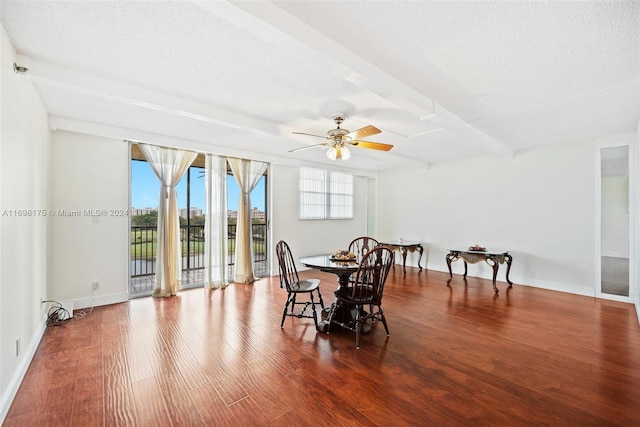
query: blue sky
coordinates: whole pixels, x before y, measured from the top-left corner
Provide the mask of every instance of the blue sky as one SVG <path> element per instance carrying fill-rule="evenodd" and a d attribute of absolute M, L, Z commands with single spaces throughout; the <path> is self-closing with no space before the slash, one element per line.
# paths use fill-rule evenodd
<path fill-rule="evenodd" d="M 132 165 L 131 170 L 132 174 L 131 205 L 134 208 L 145 208 L 149 207 L 154 208 L 158 207 L 159 191 L 159 183 L 154 173 L 146 161 L 131 161 Z M 196 207 L 204 209 L 205 201 L 204 179 L 197 176 L 200 176 L 199 169 L 192 170 L 191 177 L 192 182 L 191 189 L 191 207 Z M 254 189 L 251 194 L 251 201 L 252 207 L 257 207 L 260 211 L 265 211 L 265 199 L 264 178 L 262 178 Z M 239 195 L 239 190 L 234 178 L 231 176 L 227 176 L 228 200 L 228 209 L 233 210 L 237 210 Z M 186 185 L 186 173 L 176 188 L 179 208 L 187 208 L 186 194 L 187 196 Z"/>

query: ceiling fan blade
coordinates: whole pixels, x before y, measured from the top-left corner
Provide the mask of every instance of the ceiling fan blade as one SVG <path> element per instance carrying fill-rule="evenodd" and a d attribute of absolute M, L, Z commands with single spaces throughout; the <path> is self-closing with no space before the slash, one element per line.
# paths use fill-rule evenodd
<path fill-rule="evenodd" d="M 302 132 L 300 132 L 294 131 L 293 134 L 305 135 L 317 137 L 325 139 L 327 139 L 327 136 L 325 136 L 313 134 Z"/>
<path fill-rule="evenodd" d="M 370 125 L 369 125 L 355 131 L 353 131 L 346 135 L 348 137 L 352 139 L 356 139 L 363 138 L 380 133 L 381 131 L 374 126 Z"/>
<path fill-rule="evenodd" d="M 319 143 L 321 144 L 316 144 L 298 148 L 291 150 L 287 151 L 290 153 L 294 152 L 301 151 L 312 148 L 320 146 L 325 146 L 329 144 L 327 143 Z"/>
<path fill-rule="evenodd" d="M 392 149 L 393 145 L 389 144 L 374 142 L 358 140 L 354 140 L 349 143 L 351 145 L 357 146 L 361 148 L 366 148 L 379 150 L 384 151 L 388 151 Z"/>

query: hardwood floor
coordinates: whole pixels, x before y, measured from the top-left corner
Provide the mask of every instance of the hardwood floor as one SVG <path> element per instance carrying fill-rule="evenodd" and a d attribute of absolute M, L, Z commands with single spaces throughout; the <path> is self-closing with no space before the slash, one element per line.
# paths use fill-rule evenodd
<path fill-rule="evenodd" d="M 275 277 L 260 280 L 252 286 L 234 284 L 224 290 L 191 289 L 169 299 L 143 298 L 97 309 L 83 319 L 73 319 L 64 326 L 48 328 L 5 421 L 4 426 L 183 426 L 188 425 L 241 426 L 344 426 L 487 425 L 640 426 L 640 330 L 633 305 L 515 285 L 509 290 L 499 281 L 500 294 L 495 297 L 489 280 L 455 276 L 450 288 L 445 285 L 448 274 L 407 268 L 406 278 L 397 266 L 390 274 L 383 303 L 391 334 L 388 338 L 380 324 L 361 338 L 361 349 L 356 351 L 354 333 L 335 327 L 330 334 L 316 333 L 311 319 L 287 318 L 281 330 L 280 317 L 286 296 Z M 336 276 L 309 270 L 301 275 L 321 278 L 324 301 L 332 301 Z"/>

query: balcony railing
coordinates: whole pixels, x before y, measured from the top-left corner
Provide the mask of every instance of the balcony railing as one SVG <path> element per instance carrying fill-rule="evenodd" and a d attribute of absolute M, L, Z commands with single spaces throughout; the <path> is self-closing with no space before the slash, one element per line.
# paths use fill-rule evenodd
<path fill-rule="evenodd" d="M 157 226 L 131 226 L 131 278 L 130 294 L 145 294 L 150 292 L 149 286 L 139 286 L 145 279 L 155 274 L 155 262 L 157 246 Z M 205 238 L 204 225 L 193 225 L 189 226 L 183 225 L 181 229 L 182 263 L 183 277 L 187 277 L 187 281 L 198 281 L 201 272 L 204 268 L 204 244 Z M 266 224 L 252 224 L 252 228 L 254 251 L 254 275 L 259 276 L 267 275 L 267 241 Z M 232 272 L 236 245 L 236 224 L 228 224 L 228 242 L 229 276 Z"/>

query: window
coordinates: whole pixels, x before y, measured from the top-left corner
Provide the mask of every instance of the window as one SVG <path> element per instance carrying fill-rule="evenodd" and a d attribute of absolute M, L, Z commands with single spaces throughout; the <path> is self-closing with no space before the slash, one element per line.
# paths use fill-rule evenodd
<path fill-rule="evenodd" d="M 299 191 L 299 218 L 304 220 L 311 219 L 353 219 L 353 175 L 344 173 L 311 168 L 300 168 Z"/>

